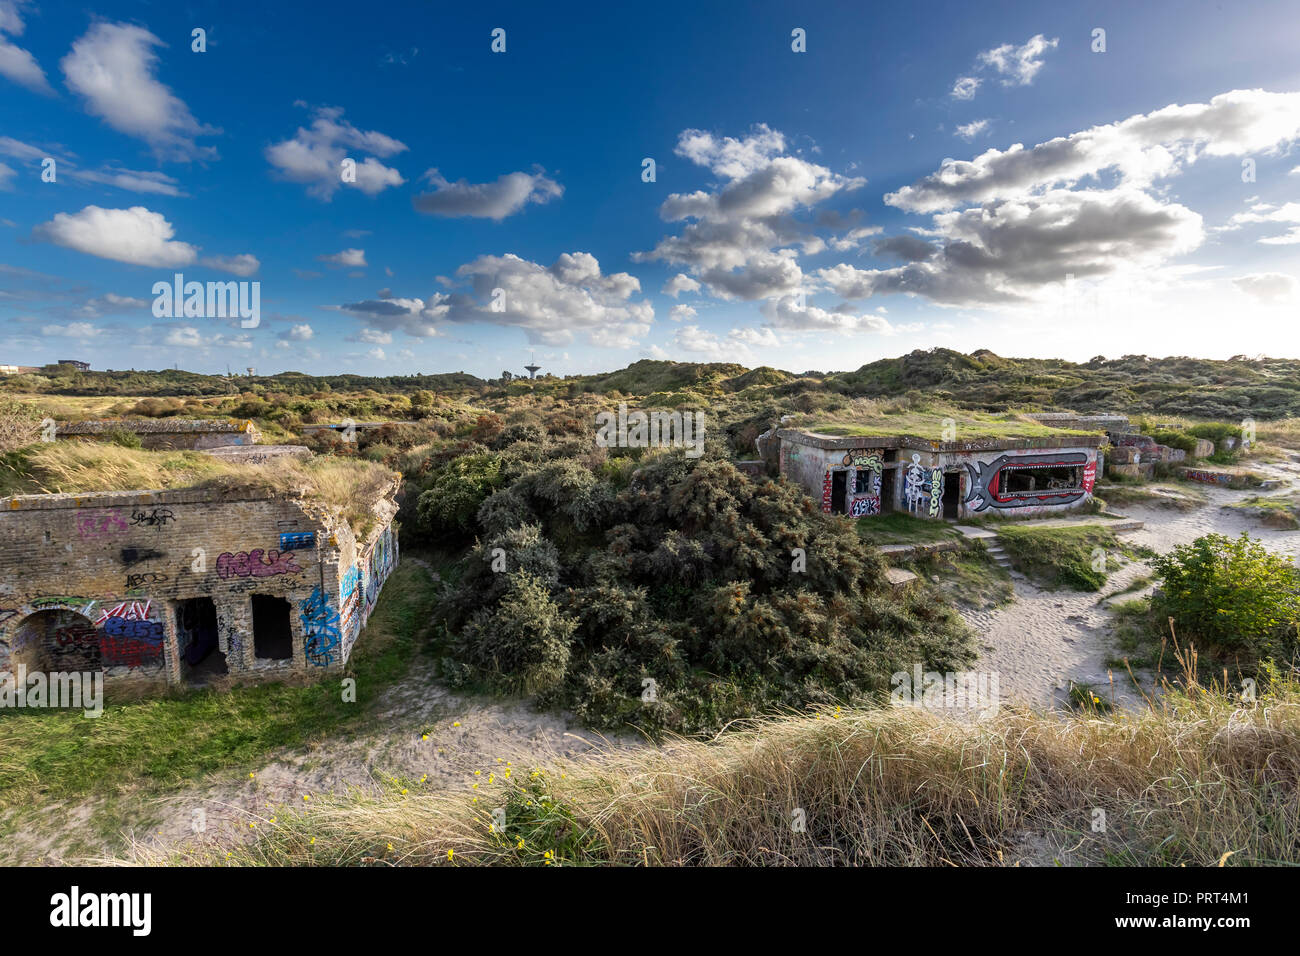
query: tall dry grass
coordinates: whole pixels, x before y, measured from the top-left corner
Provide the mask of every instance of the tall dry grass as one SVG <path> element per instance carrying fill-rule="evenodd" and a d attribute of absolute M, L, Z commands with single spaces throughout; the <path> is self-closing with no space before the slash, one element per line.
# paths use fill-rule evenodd
<path fill-rule="evenodd" d="M 1215 865 L 1300 863 L 1300 687 L 1293 678 L 1276 680 L 1254 703 L 1244 704 L 1213 688 L 1171 689 L 1143 713 L 1114 716 L 1040 714 L 1008 709 L 977 723 L 907 706 L 760 720 L 708 742 L 676 740 L 662 748 L 614 752 L 565 766 L 520 769 L 505 780 L 499 765 L 467 779 L 463 791 L 420 793 L 417 781 L 388 781 L 380 794 L 314 799 L 309 806 L 268 811 L 251 842 L 221 842 L 166 855 L 140 849 L 133 859 L 153 863 L 293 864 L 940 865 L 1006 865 L 1028 862 Z M 505 809 L 505 832 L 495 832 L 493 808 Z"/>
<path fill-rule="evenodd" d="M 211 487 L 256 493 L 274 492 L 316 498 L 347 521 L 358 538 L 363 538 L 375 524 L 374 505 L 400 480 L 398 474 L 368 461 L 319 456 L 304 460 L 287 456 L 256 465 L 230 461 L 193 451 L 150 451 L 97 442 L 62 441 L 32 445 L 20 452 L 21 463 L 3 465 L 7 473 L 0 475 L 0 494 L 66 493 Z"/>

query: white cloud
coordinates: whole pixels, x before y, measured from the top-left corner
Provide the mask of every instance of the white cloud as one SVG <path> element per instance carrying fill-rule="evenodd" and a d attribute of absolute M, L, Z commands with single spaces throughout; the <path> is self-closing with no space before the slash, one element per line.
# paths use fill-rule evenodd
<path fill-rule="evenodd" d="M 988 119 L 980 119 L 969 123 L 957 126 L 955 134 L 969 142 L 984 132 L 989 128 L 990 122 Z"/>
<path fill-rule="evenodd" d="M 200 260 L 200 264 L 215 269 L 231 273 L 243 277 L 251 276 L 257 273 L 260 267 L 260 261 L 254 256 L 250 254 L 241 254 L 233 256 L 220 256 L 206 257 Z"/>
<path fill-rule="evenodd" d="M 1268 245 L 1285 245 L 1300 244 L 1300 203 L 1292 202 L 1279 206 L 1268 203 L 1255 202 L 1248 212 L 1235 214 L 1221 230 L 1230 231 L 1249 224 L 1287 224 L 1293 227 L 1287 232 L 1259 238 L 1258 243 Z"/>
<path fill-rule="evenodd" d="M 627 273 L 602 274 L 597 258 L 585 252 L 564 253 L 549 268 L 511 254 L 479 257 L 455 271 L 459 282 L 468 286 L 470 293 L 435 294 L 430 301 L 439 312 L 436 319 L 461 323 L 482 323 L 521 328 L 535 344 L 562 345 L 572 341 L 576 333 L 584 334 L 593 346 L 626 349 L 640 344 L 653 322 L 654 310 L 649 302 L 632 298 L 641 291 L 639 280 Z M 368 324 L 382 328 L 394 327 L 372 319 Z"/>
<path fill-rule="evenodd" d="M 251 350 L 254 344 L 247 334 L 240 334 L 232 337 L 217 332 L 205 338 L 198 328 L 190 326 L 170 327 L 163 340 L 164 345 L 184 348 L 209 349 L 218 347 L 245 350 Z"/>
<path fill-rule="evenodd" d="M 385 298 L 365 300 L 334 307 L 366 322 L 368 326 L 352 340 L 370 343 L 380 343 L 391 340 L 390 330 L 400 330 L 413 337 L 426 338 L 440 334 L 436 326 L 437 322 L 446 317 L 449 308 L 446 295 L 436 294 L 426 301 L 420 298 Z"/>
<path fill-rule="evenodd" d="M 980 53 L 976 61 L 982 66 L 991 68 L 998 74 L 1004 86 L 1030 85 L 1043 65 L 1042 55 L 1058 46 L 1058 39 L 1047 40 L 1042 34 L 1038 34 L 1019 46 L 1009 43 Z"/>
<path fill-rule="evenodd" d="M 980 78 L 969 76 L 964 76 L 957 79 L 950 94 L 953 98 L 964 101 L 973 99 L 981 83 Z"/>
<path fill-rule="evenodd" d="M 362 328 L 351 340 L 357 341 L 369 344 L 384 345 L 392 343 L 392 333 L 370 328 Z"/>
<path fill-rule="evenodd" d="M 294 324 L 287 332 L 283 333 L 283 337 L 292 341 L 303 342 L 311 340 L 314 336 L 314 331 L 311 325 L 306 323 Z"/>
<path fill-rule="evenodd" d="M 0 162 L 0 189 L 7 189 L 11 186 L 11 181 L 16 175 L 16 171 L 12 168 Z"/>
<path fill-rule="evenodd" d="M 97 337 L 103 334 L 105 330 L 87 322 L 73 322 L 66 325 L 44 325 L 41 332 L 45 335 L 80 339 L 88 339 Z"/>
<path fill-rule="evenodd" d="M 894 329 L 880 311 L 861 313 L 844 304 L 832 310 L 826 310 L 791 295 L 766 301 L 761 308 L 762 314 L 772 327 L 793 332 L 836 332 L 845 333 L 872 332 L 882 334 L 892 334 Z"/>
<path fill-rule="evenodd" d="M 673 321 L 678 322 L 695 318 L 697 314 L 697 310 L 688 305 L 680 304 L 672 307 L 669 313 L 669 318 Z"/>
<path fill-rule="evenodd" d="M 663 293 L 675 298 L 682 292 L 700 292 L 701 286 L 698 281 L 682 273 L 678 273 L 667 281 L 662 288 Z"/>
<path fill-rule="evenodd" d="M 268 146 L 264 152 L 268 161 L 284 179 L 306 185 L 308 194 L 329 201 L 340 187 L 351 186 L 372 197 L 387 188 L 402 185 L 405 181 L 396 169 L 386 166 L 374 157 L 386 158 L 408 149 L 404 143 L 377 131 L 361 131 L 342 118 L 343 110 L 333 107 L 317 108 L 310 128 L 299 128 L 293 138 Z M 355 161 L 355 182 L 344 182 L 342 176 L 344 159 Z M 349 149 L 368 155 L 361 161 L 347 153 Z"/>
<path fill-rule="evenodd" d="M 1272 93 L 1261 90 L 1236 90 L 1216 96 L 1207 104 L 1172 105 L 1149 114 L 1138 114 L 1117 123 L 1095 127 L 1025 149 L 1021 143 L 1004 150 L 990 149 L 970 161 L 946 159 L 938 171 L 885 197 L 885 202 L 909 212 L 933 212 L 967 203 L 1022 196 L 1056 184 L 1070 185 L 1113 169 L 1125 183 L 1143 186 L 1174 173 L 1201 156 L 1232 156 L 1267 152 L 1300 139 L 1300 93 Z"/>
<path fill-rule="evenodd" d="M 382 360 L 386 358 L 386 354 L 382 348 L 378 347 L 368 350 L 367 355 L 372 358 L 378 360 Z"/>
<path fill-rule="evenodd" d="M 81 169 L 76 163 L 52 150 L 16 140 L 10 137 L 0 136 L 0 154 L 11 156 L 22 161 L 37 164 L 48 157 L 56 161 L 55 171 L 60 181 L 64 180 L 108 186 L 139 193 L 165 195 L 177 197 L 184 196 L 177 179 L 159 171 L 141 171 L 112 166 L 105 166 L 98 169 Z"/>
<path fill-rule="evenodd" d="M 1297 290 L 1300 290 L 1300 282 L 1294 276 L 1280 273 L 1260 273 L 1244 275 L 1233 279 L 1233 283 L 1243 292 L 1261 301 L 1268 302 L 1279 300 L 1287 301 L 1296 298 Z"/>
<path fill-rule="evenodd" d="M 728 181 L 714 191 L 671 194 L 659 208 L 663 220 L 688 222 L 677 235 L 664 237 L 652 251 L 633 254 L 634 261 L 659 260 L 681 265 L 713 294 L 724 298 L 759 299 L 795 290 L 802 281 L 798 246 L 808 255 L 821 250 L 826 242 L 812 233 L 809 225 L 796 219 L 795 214 L 862 185 L 865 179 L 838 175 L 823 167 L 786 154 L 783 134 L 759 124 L 744 138 L 718 137 L 705 131 L 687 130 L 680 134 L 676 152 Z M 672 280 L 670 286 L 682 288 Z"/>
<path fill-rule="evenodd" d="M 317 256 L 318 261 L 324 262 L 341 267 L 367 267 L 364 249 L 350 248 L 334 254 Z"/>
<path fill-rule="evenodd" d="M 174 227 L 162 215 L 139 206 L 122 209 L 108 209 L 88 204 L 78 213 L 57 213 L 51 221 L 37 226 L 33 231 L 33 237 L 94 256 L 135 265 L 159 267 L 174 267 L 187 265 L 195 261 L 198 248 L 187 243 L 174 240 Z"/>
<path fill-rule="evenodd" d="M 68 88 L 84 99 L 87 111 L 100 117 L 114 129 L 147 142 L 159 158 L 186 160 L 216 156 L 215 148 L 197 146 L 196 137 L 217 134 L 219 130 L 200 124 L 181 100 L 155 77 L 158 58 L 153 48 L 167 45 L 142 26 L 101 22 L 93 24 L 61 62 Z"/>
<path fill-rule="evenodd" d="M 908 264 L 885 270 L 860 270 L 844 264 L 820 270 L 817 277 L 838 295 L 852 300 L 884 293 L 918 294 L 945 305 L 973 305 L 1026 300 L 1047 286 L 1057 285 L 1071 274 L 1081 279 L 1152 267 L 1169 258 L 1196 248 L 1205 236 L 1201 216 L 1181 205 L 1161 202 L 1138 189 L 1121 187 L 1111 190 L 1054 190 L 1040 196 L 990 202 L 974 208 L 935 215 L 933 232 L 938 240 L 928 258 L 920 248 L 913 257 L 898 249 Z"/>
<path fill-rule="evenodd" d="M 437 169 L 429 169 L 423 178 L 433 185 L 435 191 L 416 196 L 413 201 L 414 207 L 421 212 L 438 216 L 487 218 L 499 221 L 521 210 L 529 203 L 544 203 L 563 194 L 563 186 L 546 177 L 542 169 L 534 173 L 514 172 L 502 175 L 495 182 L 472 184 L 463 179 L 453 183 L 445 179 Z"/>
<path fill-rule="evenodd" d="M 0 75 L 35 92 L 53 96 L 54 92 L 49 83 L 43 70 L 30 52 L 11 42 L 6 35 L 14 37 L 22 36 L 25 26 L 19 10 L 26 5 L 25 0 L 0 0 Z"/>

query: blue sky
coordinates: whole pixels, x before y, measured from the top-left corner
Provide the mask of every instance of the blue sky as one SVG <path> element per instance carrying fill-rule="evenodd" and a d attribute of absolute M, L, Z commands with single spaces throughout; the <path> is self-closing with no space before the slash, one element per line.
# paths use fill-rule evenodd
<path fill-rule="evenodd" d="M 34 364 L 75 356 L 97 367 L 376 373 L 519 370 L 531 356 L 555 373 L 605 371 L 645 357 L 829 370 L 932 346 L 1080 360 L 1099 354 L 1300 355 L 1300 9 L 1285 3 L 900 4 L 698 3 L 639 5 L 316 3 L 306 12 L 263 3 L 73 4 L 0 1 L 0 364 Z M 260 282 L 261 321 L 255 329 L 221 317 L 155 317 L 153 285 L 180 272 L 186 280 Z M 492 52 L 493 29 L 505 29 L 505 52 Z M 205 30 L 206 51 L 192 50 L 194 29 Z"/>

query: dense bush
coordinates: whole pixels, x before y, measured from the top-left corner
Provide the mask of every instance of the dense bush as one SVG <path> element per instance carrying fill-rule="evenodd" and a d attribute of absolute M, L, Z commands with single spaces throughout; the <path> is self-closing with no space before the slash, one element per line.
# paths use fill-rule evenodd
<path fill-rule="evenodd" d="M 974 658 L 967 631 L 953 611 L 917 596 L 895 597 L 884 580 L 878 553 L 860 541 L 851 522 L 822 514 L 800 488 L 781 482 L 748 480 L 726 460 L 667 453 L 643 460 L 629 476 L 603 462 L 594 467 L 570 456 L 549 457 L 563 442 L 513 442 L 497 460 L 494 483 L 471 524 L 481 535 L 440 610 L 448 637 L 447 677 L 509 691 L 540 690 L 542 703 L 570 708 L 588 725 L 607 729 L 630 724 L 652 731 L 709 732 L 737 718 L 781 708 L 807 706 L 886 690 L 890 674 L 922 660 L 929 669 L 956 670 Z M 473 457 L 476 472 L 489 471 L 482 455 Z"/>
<path fill-rule="evenodd" d="M 1273 553 L 1244 532 L 1235 540 L 1216 534 L 1206 535 L 1153 559 L 1152 564 L 1161 586 L 1152 599 L 1152 614 L 1158 623 L 1172 617 L 1179 637 L 1220 656 L 1231 655 L 1248 666 L 1263 658 L 1289 659 L 1298 651 L 1297 630 L 1300 626 L 1300 576 L 1288 557 Z"/>

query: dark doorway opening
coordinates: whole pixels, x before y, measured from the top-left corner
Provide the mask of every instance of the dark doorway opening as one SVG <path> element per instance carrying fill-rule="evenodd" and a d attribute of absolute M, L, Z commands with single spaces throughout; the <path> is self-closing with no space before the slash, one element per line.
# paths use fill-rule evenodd
<path fill-rule="evenodd" d="M 887 467 L 882 471 L 881 484 L 881 513 L 892 512 L 894 508 L 895 496 L 895 485 L 897 470 L 892 467 Z"/>
<path fill-rule="evenodd" d="M 831 507 L 832 513 L 841 514 L 846 513 L 847 471 L 839 470 L 832 473 L 832 503 Z"/>
<path fill-rule="evenodd" d="M 103 668 L 100 641 L 100 632 L 87 617 L 67 609 L 49 609 L 35 612 L 23 620 L 13 632 L 10 644 L 11 650 L 10 665 L 16 669 L 19 663 L 26 665 L 29 670 L 47 672 L 99 671 Z"/>
<path fill-rule="evenodd" d="M 271 596 L 253 594 L 251 598 L 253 622 L 253 633 L 255 657 L 261 659 L 286 660 L 292 657 L 291 607 L 287 599 Z"/>
<path fill-rule="evenodd" d="M 182 663 L 182 675 L 187 682 L 200 683 L 211 677 L 228 673 L 226 657 L 219 647 L 217 614 L 213 600 L 207 597 L 180 600 L 176 604 L 176 618 L 178 649 Z"/>
<path fill-rule="evenodd" d="M 959 508 L 961 496 L 961 472 L 949 472 L 945 476 L 942 498 L 942 512 L 944 519 L 955 520 L 959 517 Z"/>

